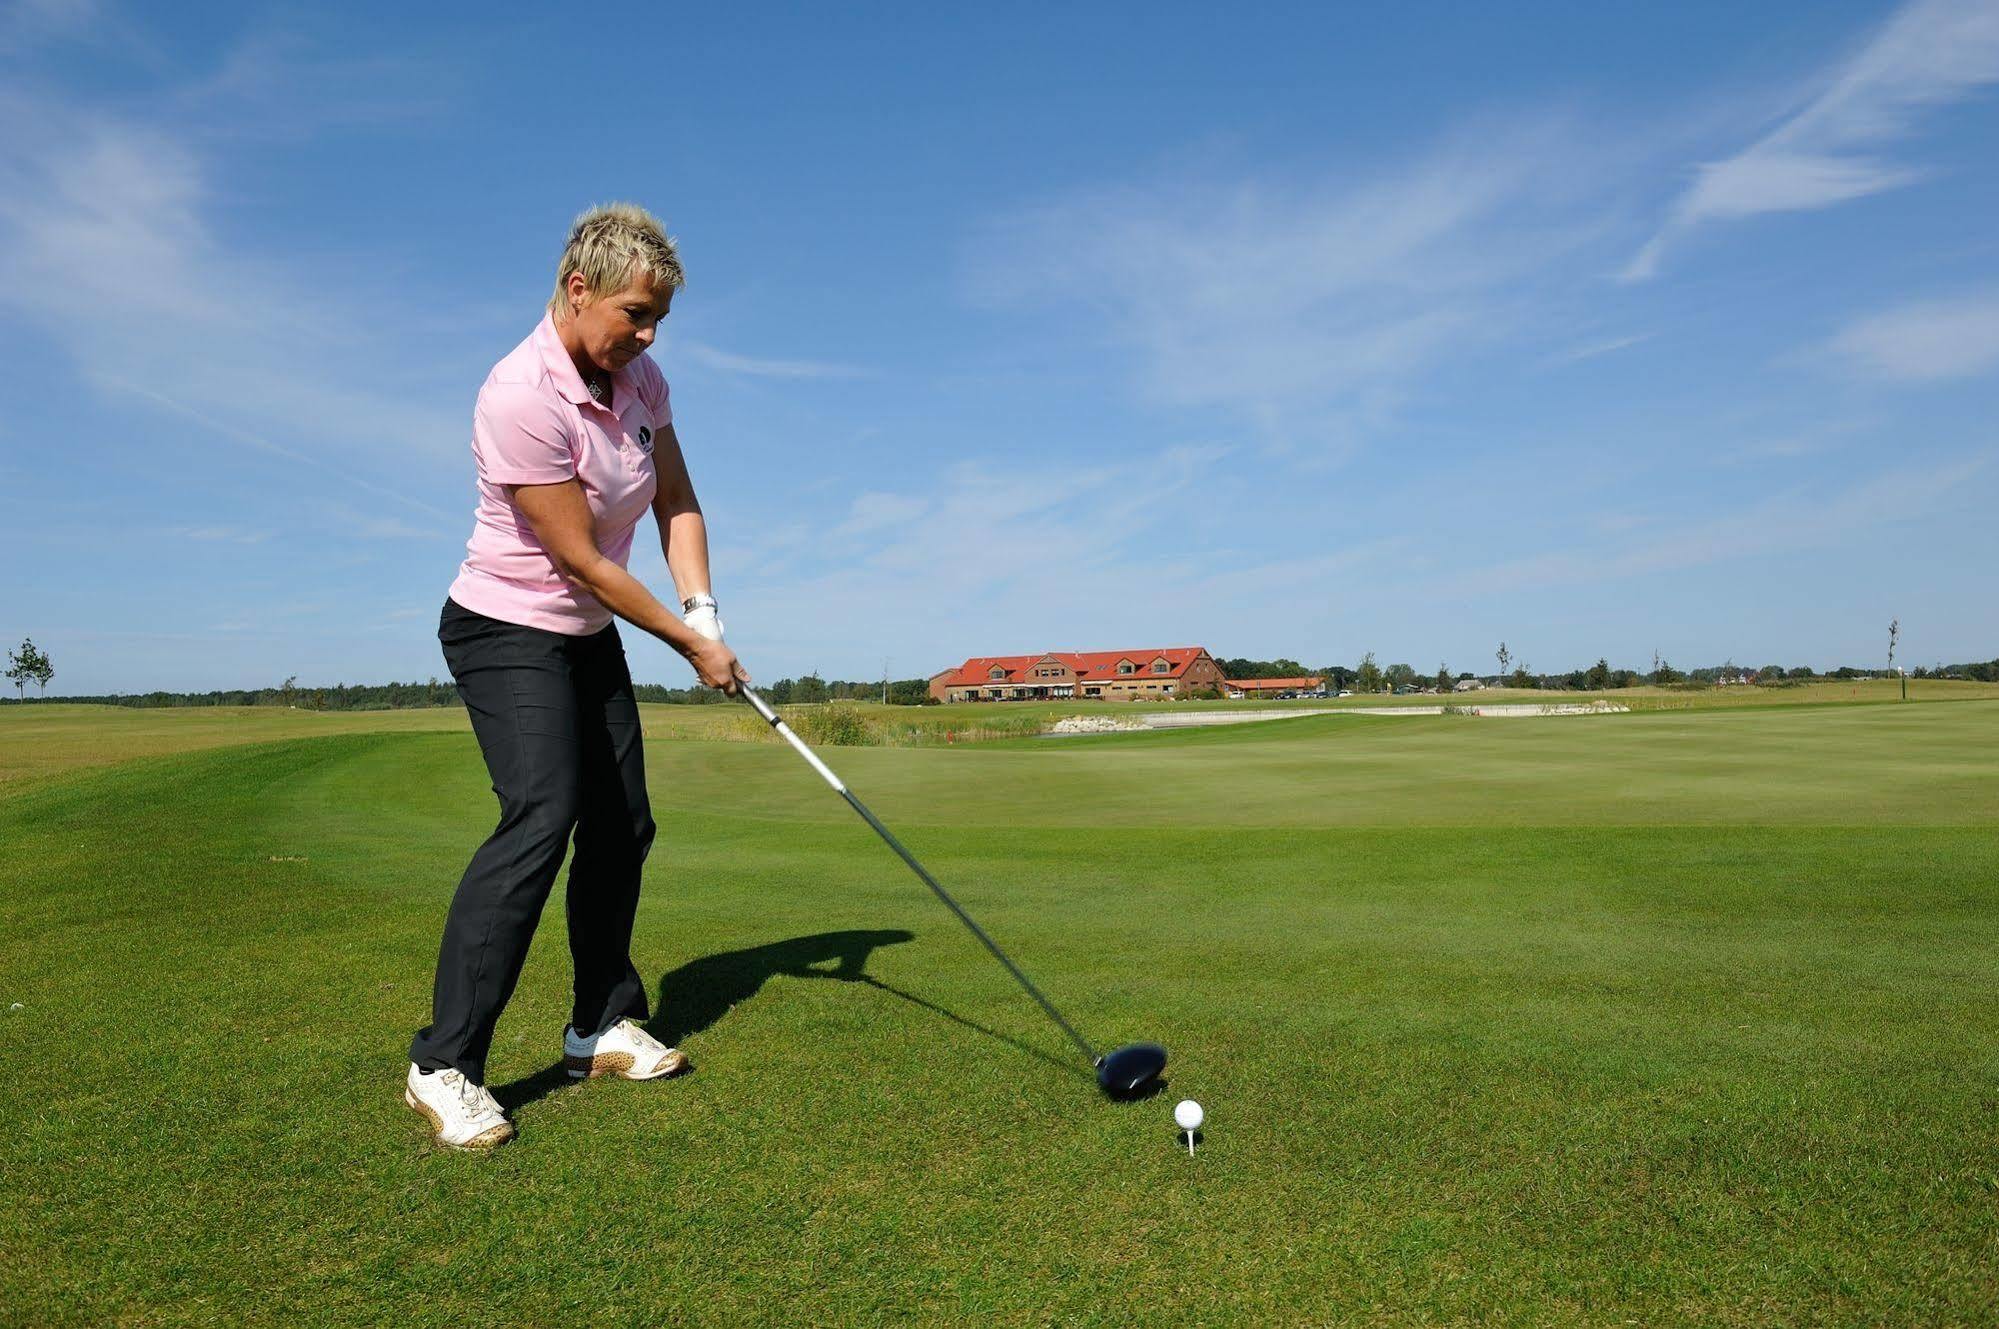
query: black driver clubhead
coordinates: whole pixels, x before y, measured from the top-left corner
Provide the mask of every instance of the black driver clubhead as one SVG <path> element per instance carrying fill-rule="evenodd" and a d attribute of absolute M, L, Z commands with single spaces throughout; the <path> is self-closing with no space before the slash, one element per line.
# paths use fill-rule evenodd
<path fill-rule="evenodd" d="M 1167 1050 L 1155 1043 L 1136 1043 L 1117 1048 L 1100 1058 L 1097 1064 L 1097 1079 L 1102 1090 L 1113 1099 L 1127 1100 L 1141 1097 L 1153 1089 L 1167 1062 Z"/>

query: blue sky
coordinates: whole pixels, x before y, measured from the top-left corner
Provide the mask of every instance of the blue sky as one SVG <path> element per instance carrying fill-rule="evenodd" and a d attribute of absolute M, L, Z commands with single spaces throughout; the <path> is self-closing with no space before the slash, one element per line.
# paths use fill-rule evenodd
<path fill-rule="evenodd" d="M 733 642 L 755 675 L 922 676 L 974 654 L 1199 643 L 1220 654 L 1488 669 L 1500 640 L 1537 670 L 1590 664 L 1877 662 L 1896 616 L 1908 664 L 1999 655 L 1991 534 L 1999 483 L 1999 3 L 1184 7 L 625 7 L 590 32 L 534 6 L 247 8 L 38 1 L 0 17 L 1 639 L 32 635 L 55 659 L 58 693 L 371 681 L 441 674 L 434 623 L 470 527 L 469 408 L 486 369 L 532 328 L 569 218 L 590 202 L 630 197 L 668 219 L 691 275 L 657 355 L 713 533 L 715 576 Z M 690 672 L 665 646 L 626 633 L 636 676 L 680 686 Z M 667 588 L 657 544 L 642 541 L 633 569 Z"/>

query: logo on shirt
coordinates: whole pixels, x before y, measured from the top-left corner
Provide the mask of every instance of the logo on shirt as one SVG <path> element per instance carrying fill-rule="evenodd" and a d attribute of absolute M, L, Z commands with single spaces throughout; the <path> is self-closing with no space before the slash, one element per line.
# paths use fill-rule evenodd
<path fill-rule="evenodd" d="M 650 455 L 653 449 L 652 443 L 653 435 L 649 426 L 640 426 L 637 436 L 639 445 L 643 452 Z"/>

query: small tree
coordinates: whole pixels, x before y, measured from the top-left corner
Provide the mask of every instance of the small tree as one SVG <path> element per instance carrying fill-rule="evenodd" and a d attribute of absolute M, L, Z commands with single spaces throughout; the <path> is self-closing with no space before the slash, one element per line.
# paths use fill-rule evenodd
<path fill-rule="evenodd" d="M 1384 671 L 1384 679 L 1392 687 L 1403 687 L 1413 684 L 1417 676 L 1412 666 L 1405 663 L 1391 663 Z"/>
<path fill-rule="evenodd" d="M 1499 679 L 1504 682 L 1512 656 L 1506 643 L 1502 641 L 1496 652 L 1496 657 L 1499 669 Z"/>
<path fill-rule="evenodd" d="M 1888 666 L 1890 675 L 1895 675 L 1894 658 L 1899 629 L 1899 618 L 1891 620 L 1889 634 Z M 1906 701 L 1907 697 L 1906 677 L 1901 680 L 1901 699 Z"/>
<path fill-rule="evenodd" d="M 1593 690 L 1602 690 L 1610 685 L 1611 671 L 1606 658 L 1601 658 L 1585 673 L 1583 681 L 1586 687 Z"/>
<path fill-rule="evenodd" d="M 47 683 L 53 678 L 54 672 L 50 658 L 38 649 L 31 639 L 24 639 L 20 648 L 9 653 L 9 667 L 5 675 L 17 688 L 17 693 L 23 701 L 27 682 L 35 682 L 44 696 Z"/>
<path fill-rule="evenodd" d="M 1684 676 L 1667 662 L 1655 653 L 1655 666 L 1652 676 L 1652 681 L 1660 686 L 1682 681 Z"/>
<path fill-rule="evenodd" d="M 1536 682 L 1530 671 L 1528 664 L 1523 661 L 1517 665 L 1508 681 L 1513 688 L 1524 690 L 1536 688 Z"/>
<path fill-rule="evenodd" d="M 1383 689 L 1383 674 L 1371 651 L 1363 656 L 1355 674 L 1355 680 L 1358 691 L 1367 694 L 1377 693 Z"/>
<path fill-rule="evenodd" d="M 1440 693 L 1448 693 L 1453 692 L 1456 680 L 1455 676 L 1450 670 L 1447 664 L 1439 664 L 1436 682 L 1437 688 Z"/>
<path fill-rule="evenodd" d="M 9 651 L 9 667 L 4 676 L 16 686 L 19 698 L 24 700 L 26 683 L 32 675 L 30 664 L 32 656 L 23 654 L 34 650 L 31 640 L 24 643 L 22 651 Z"/>

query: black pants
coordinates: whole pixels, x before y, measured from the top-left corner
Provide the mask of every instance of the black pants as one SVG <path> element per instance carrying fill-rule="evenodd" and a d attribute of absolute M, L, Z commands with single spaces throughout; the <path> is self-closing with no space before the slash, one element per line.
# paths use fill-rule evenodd
<path fill-rule="evenodd" d="M 446 661 L 468 710 L 501 807 L 499 823 L 473 856 L 450 905 L 436 972 L 431 1023 L 415 1035 L 410 1059 L 426 1069 L 456 1068 L 480 1084 L 498 1018 L 518 980 L 537 923 L 574 831 L 566 910 L 575 975 L 572 1025 L 589 1035 L 625 1017 L 648 1018 L 646 992 L 629 952 L 643 864 L 655 832 L 645 784 L 641 728 L 626 661 L 615 625 L 581 638 L 494 620 L 447 600 L 438 631 Z"/>

